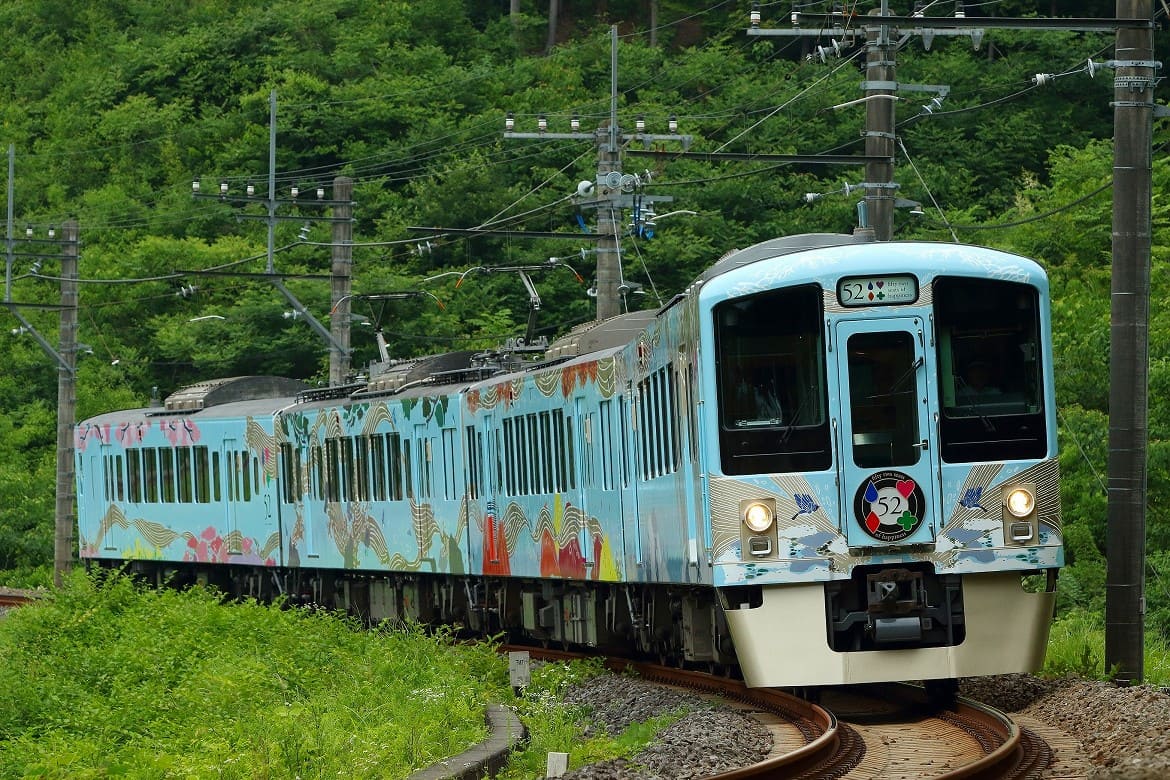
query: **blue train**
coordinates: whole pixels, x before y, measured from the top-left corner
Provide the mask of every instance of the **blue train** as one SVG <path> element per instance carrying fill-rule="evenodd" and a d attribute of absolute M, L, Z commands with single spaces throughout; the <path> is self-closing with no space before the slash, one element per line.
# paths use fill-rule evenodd
<path fill-rule="evenodd" d="M 548 346 L 539 360 L 521 360 L 514 351 L 460 352 L 372 365 L 368 382 L 319 390 L 272 376 L 223 379 L 181 389 L 161 406 L 99 415 L 76 426 L 79 541 L 82 559 L 166 578 L 214 583 L 230 593 L 316 603 L 377 620 L 449 621 L 546 643 L 632 649 L 679 663 L 739 668 L 752 686 L 803 686 L 911 679 L 935 680 L 1037 669 L 1043 658 L 1063 554 L 1048 288 L 1044 271 L 1031 260 L 985 248 L 921 242 L 876 243 L 854 235 L 812 234 L 767 241 L 724 256 L 667 305 L 582 326 Z"/>

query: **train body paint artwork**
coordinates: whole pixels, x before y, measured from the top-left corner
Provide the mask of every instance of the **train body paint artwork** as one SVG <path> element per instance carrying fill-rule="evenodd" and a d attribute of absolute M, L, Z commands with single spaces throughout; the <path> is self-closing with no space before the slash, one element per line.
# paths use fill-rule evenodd
<path fill-rule="evenodd" d="M 1043 661 L 1058 569 L 1063 565 L 1048 287 L 1042 268 L 1025 258 L 978 247 L 818 234 L 775 239 L 727 254 L 666 306 L 584 325 L 556 341 L 537 359 L 506 351 L 448 353 L 372 366 L 365 384 L 319 390 L 267 376 L 216 380 L 172 394 L 167 407 L 111 412 L 76 426 L 80 554 L 98 565 L 130 565 L 145 574 L 210 582 L 238 595 L 278 596 L 350 611 L 365 618 L 443 621 L 546 643 L 624 648 L 697 666 L 737 666 L 753 685 L 801 686 L 903 679 L 936 679 L 1033 670 Z"/>

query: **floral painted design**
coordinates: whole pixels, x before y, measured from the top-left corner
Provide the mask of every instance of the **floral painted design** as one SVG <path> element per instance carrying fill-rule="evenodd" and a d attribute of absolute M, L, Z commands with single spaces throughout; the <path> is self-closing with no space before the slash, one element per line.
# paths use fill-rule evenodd
<path fill-rule="evenodd" d="M 261 559 L 260 552 L 255 540 L 241 535 L 237 532 L 232 532 L 225 538 L 212 526 L 208 526 L 197 536 L 187 535 L 187 549 L 182 560 L 212 563 L 249 563 L 268 566 L 275 566 L 275 559 L 271 556 Z"/>
<path fill-rule="evenodd" d="M 96 439 L 99 444 L 108 444 L 110 441 L 110 432 L 111 428 L 110 424 L 99 425 L 85 424 L 76 427 L 74 431 L 75 447 L 79 452 L 84 452 L 88 444 L 91 439 Z"/>
<path fill-rule="evenodd" d="M 123 446 L 128 446 L 142 442 L 151 426 L 151 421 L 140 421 L 135 423 L 125 422 L 119 424 L 116 430 L 116 436 Z"/>
<path fill-rule="evenodd" d="M 173 446 L 187 446 L 198 442 L 201 438 L 201 433 L 197 425 L 191 419 L 183 419 L 179 420 L 168 420 L 160 422 L 160 427 L 163 433 Z"/>

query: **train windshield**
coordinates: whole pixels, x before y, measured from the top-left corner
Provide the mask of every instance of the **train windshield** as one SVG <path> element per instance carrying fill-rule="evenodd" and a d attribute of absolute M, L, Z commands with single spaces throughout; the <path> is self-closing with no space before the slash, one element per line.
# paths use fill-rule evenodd
<path fill-rule="evenodd" d="M 714 311 L 718 368 L 721 466 L 725 474 L 743 474 L 822 470 L 831 466 L 831 449 L 826 411 L 827 401 L 824 360 L 821 289 L 811 285 L 795 288 L 770 291 L 720 304 Z"/>
<path fill-rule="evenodd" d="M 1043 457 L 1048 449 L 1043 404 L 1043 353 L 1039 336 L 1040 320 L 1038 297 L 1034 287 L 1012 282 L 944 277 L 934 283 L 934 293 L 941 409 L 941 454 L 946 462 L 969 462 Z"/>

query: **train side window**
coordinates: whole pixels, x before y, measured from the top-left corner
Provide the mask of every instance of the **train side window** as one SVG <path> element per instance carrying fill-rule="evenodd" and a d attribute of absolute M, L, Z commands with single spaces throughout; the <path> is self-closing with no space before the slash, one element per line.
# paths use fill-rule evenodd
<path fill-rule="evenodd" d="M 176 454 L 176 475 L 178 482 L 178 502 L 183 503 L 193 503 L 192 483 L 193 473 L 192 454 L 190 448 L 179 448 Z"/>
<path fill-rule="evenodd" d="M 422 477 L 425 482 L 425 488 L 422 494 L 427 497 L 433 497 L 436 495 L 434 481 L 435 437 L 425 437 L 420 444 L 425 455 L 422 462 Z"/>
<path fill-rule="evenodd" d="M 513 464 L 512 419 L 505 419 L 502 421 L 503 431 L 502 437 L 503 439 L 502 461 L 503 465 L 503 482 L 504 492 L 510 495 L 515 495 L 515 489 L 513 476 L 514 472 Z"/>
<path fill-rule="evenodd" d="M 723 302 L 714 308 L 717 407 L 719 419 L 720 466 L 724 474 L 745 474 L 822 471 L 832 466 L 825 359 L 823 297 L 819 285 L 807 285 L 777 289 Z"/>
<path fill-rule="evenodd" d="M 252 497 L 251 466 L 250 465 L 251 458 L 249 452 L 245 450 L 238 454 L 242 479 L 242 501 L 250 501 Z"/>
<path fill-rule="evenodd" d="M 123 461 L 122 456 L 114 456 L 115 476 L 115 482 L 117 498 L 119 502 L 123 501 L 125 497 L 124 488 L 125 481 L 123 475 Z"/>
<path fill-rule="evenodd" d="M 174 503 L 175 499 L 175 481 L 173 451 L 167 447 L 159 450 L 160 467 L 159 471 L 160 481 L 160 492 L 162 503 Z"/>
<path fill-rule="evenodd" d="M 159 471 L 157 461 L 157 451 L 154 447 L 142 450 L 143 462 L 143 473 L 144 495 L 145 501 L 149 503 L 157 503 L 159 499 L 158 487 L 159 481 Z"/>
<path fill-rule="evenodd" d="M 544 493 L 551 493 L 556 491 L 552 473 L 553 460 L 551 434 L 551 413 L 547 411 L 539 413 L 539 435 L 540 441 L 542 481 Z"/>
<path fill-rule="evenodd" d="M 630 479 L 631 467 L 630 461 L 631 451 L 629 444 L 629 423 L 628 419 L 629 409 L 629 403 L 625 395 L 620 395 L 619 400 L 619 435 L 621 450 L 621 483 L 623 487 L 628 487 Z"/>
<path fill-rule="evenodd" d="M 483 441 L 482 434 L 478 433 L 473 425 L 465 426 L 466 450 L 468 455 L 467 472 L 467 489 L 468 499 L 479 499 L 480 484 L 482 469 L 482 451 Z"/>
<path fill-rule="evenodd" d="M 611 490 L 614 486 L 613 472 L 615 467 L 614 460 L 614 444 L 612 440 L 612 401 L 607 399 L 600 402 L 599 409 L 599 436 L 602 455 L 602 489 Z"/>
<path fill-rule="evenodd" d="M 563 450 L 567 456 L 566 471 L 568 483 L 568 489 L 572 490 L 577 488 L 576 463 L 576 440 L 574 434 L 573 417 L 564 417 L 565 439 L 565 445 Z"/>
<path fill-rule="evenodd" d="M 217 503 L 222 500 L 221 478 L 222 478 L 220 454 L 217 450 L 210 453 L 211 459 L 211 474 L 212 500 Z"/>
<path fill-rule="evenodd" d="M 443 474 L 444 490 L 444 498 L 448 500 L 454 500 L 457 494 L 455 467 L 455 450 L 456 428 L 444 428 L 441 433 L 442 451 L 442 462 L 441 466 Z"/>
<path fill-rule="evenodd" d="M 391 480 L 390 487 L 390 499 L 402 501 L 404 497 L 403 444 L 400 434 L 391 432 L 388 436 L 388 448 L 390 463 L 389 475 Z"/>
<path fill-rule="evenodd" d="M 281 479 L 283 487 L 281 492 L 284 503 L 290 504 L 295 502 L 295 487 L 293 473 L 292 453 L 293 449 L 291 445 L 287 443 L 282 443 L 279 447 L 280 467 Z"/>
<path fill-rule="evenodd" d="M 937 344 L 938 382 L 941 408 L 940 425 L 942 458 L 948 462 L 975 462 L 1043 457 L 1047 451 L 1047 430 L 1044 409 L 1044 360 L 1048 358 L 1040 339 L 1040 312 L 1038 291 L 1024 283 L 942 276 L 933 283 Z"/>
<path fill-rule="evenodd" d="M 140 451 L 133 449 L 126 450 L 128 499 L 133 503 L 141 503 L 142 499 L 141 478 L 141 468 Z"/>
<path fill-rule="evenodd" d="M 194 450 L 194 467 L 195 501 L 201 503 L 210 503 L 209 465 L 207 446 L 196 446 Z"/>
<path fill-rule="evenodd" d="M 403 460 L 403 469 L 404 487 L 405 495 L 410 498 L 414 498 L 412 467 L 411 442 L 409 438 L 402 438 Z"/>
<path fill-rule="evenodd" d="M 552 450 L 554 458 L 554 491 L 563 492 L 568 488 L 567 471 L 567 457 L 565 439 L 564 415 L 563 410 L 557 409 L 552 411 L 550 418 L 552 442 Z"/>
<path fill-rule="evenodd" d="M 386 467 L 384 434 L 372 434 L 368 439 L 370 450 L 369 454 L 371 475 L 372 499 L 376 501 L 384 501 L 386 497 L 386 488 L 385 473 Z"/>
<path fill-rule="evenodd" d="M 637 392 L 635 401 L 638 418 L 638 437 L 641 467 L 640 471 L 642 480 L 648 480 L 651 475 L 649 434 L 650 420 L 648 412 L 649 406 L 648 380 L 643 380 L 637 384 Z"/>

